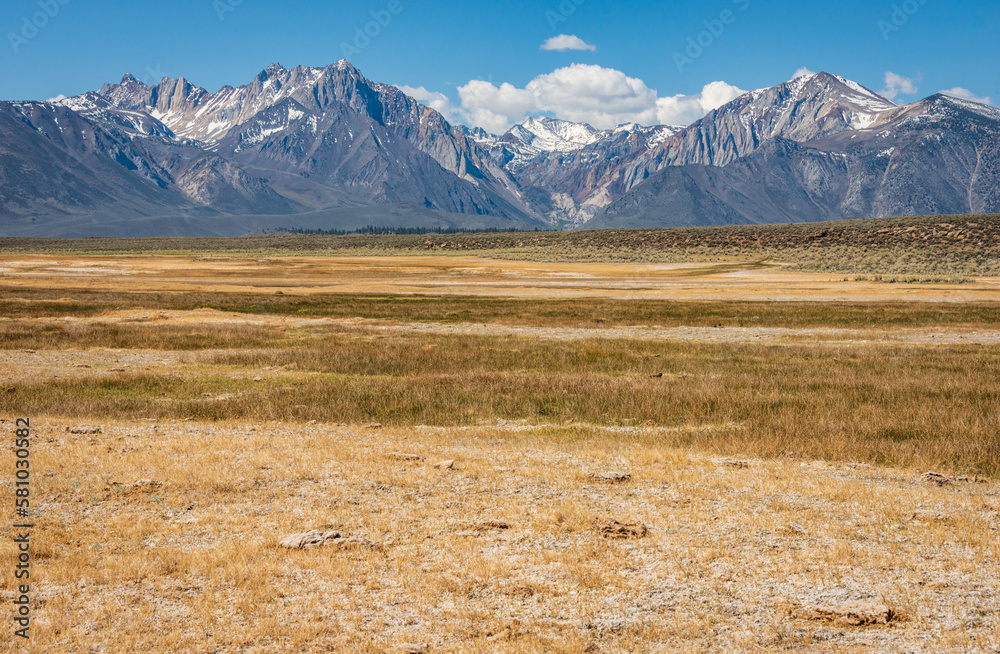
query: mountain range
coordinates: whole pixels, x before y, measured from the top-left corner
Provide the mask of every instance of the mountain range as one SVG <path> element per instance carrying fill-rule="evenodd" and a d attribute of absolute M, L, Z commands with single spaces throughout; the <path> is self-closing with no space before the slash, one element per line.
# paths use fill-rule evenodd
<path fill-rule="evenodd" d="M 139 235 L 235 235 L 272 228 L 355 229 L 367 226 L 491 229 L 646 227 L 811 221 L 896 215 L 956 214 L 1000 211 L 1000 109 L 943 95 L 900 106 L 847 79 L 821 72 L 739 96 L 688 127 L 626 125 L 607 131 L 554 118 L 531 118 L 500 136 L 453 124 L 395 87 L 368 80 L 346 60 L 322 68 L 269 66 L 246 85 L 210 92 L 183 79 L 164 78 L 154 87 L 127 75 L 119 82 L 78 96 L 46 102 L 0 102 L 0 235 L 68 236 Z"/>

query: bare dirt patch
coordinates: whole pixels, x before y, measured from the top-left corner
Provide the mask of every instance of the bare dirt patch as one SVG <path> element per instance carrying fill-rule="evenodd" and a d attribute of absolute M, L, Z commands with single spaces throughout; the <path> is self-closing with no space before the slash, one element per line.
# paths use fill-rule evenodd
<path fill-rule="evenodd" d="M 1000 282 L 991 277 L 960 284 L 889 284 L 857 280 L 827 273 L 792 272 L 779 262 L 764 264 L 746 260 L 707 266 L 703 263 L 545 263 L 448 256 L 342 257 L 209 258 L 196 256 L 158 257 L 126 257 L 24 255 L 0 258 L 3 283 L 13 288 L 47 288 L 54 282 L 69 290 L 121 288 L 131 291 L 210 291 L 309 294 L 326 293 L 428 294 L 432 295 L 506 297 L 595 297 L 627 299 L 815 301 L 888 301 L 963 302 L 1000 300 Z"/>

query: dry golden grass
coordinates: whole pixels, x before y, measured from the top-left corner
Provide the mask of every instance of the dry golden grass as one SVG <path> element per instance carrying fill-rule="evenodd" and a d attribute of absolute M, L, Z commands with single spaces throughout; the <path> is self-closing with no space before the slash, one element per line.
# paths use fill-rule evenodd
<path fill-rule="evenodd" d="M 1000 500 L 996 483 L 925 484 L 916 471 L 781 460 L 747 460 L 745 467 L 664 445 L 658 431 L 610 432 L 593 427 L 527 429 L 517 422 L 478 427 L 378 429 L 295 423 L 103 421 L 103 434 L 77 436 L 63 430 L 78 423 L 40 415 L 35 418 L 37 495 L 44 500 L 37 519 L 35 652 L 395 652 L 401 643 L 429 643 L 433 652 L 565 652 L 600 651 L 667 652 L 734 651 L 898 652 L 932 647 L 934 651 L 995 651 L 1000 645 L 1000 538 Z M 798 619 L 796 609 L 856 599 L 884 602 L 897 616 L 886 626 L 854 627 Z M 284 550 L 276 546 L 281 536 L 313 528 L 331 528 L 378 543 L 378 551 Z M 651 533 L 638 540 L 606 540 L 592 526 L 595 518 L 642 521 Z M 594 481 L 589 474 L 608 470 L 629 471 L 631 480 L 618 484 Z M 0 567 L 13 564 L 12 544 L 3 538 Z M 129 488 L 138 478 L 161 481 L 161 487 Z M 420 454 L 426 461 L 396 460 L 395 452 Z M 454 458 L 456 469 L 442 470 L 430 464 Z M 716 426 L 689 425 L 691 434 Z M 19 651 L 8 638 L 2 651 Z M 11 579 L 3 576 L 5 604 Z M 508 530 L 483 524 L 506 521 Z"/>
<path fill-rule="evenodd" d="M 220 324 L 194 322 L 122 327 L 99 320 L 74 324 L 73 335 L 97 350 L 67 352 L 62 338 L 55 338 L 56 350 L 1 353 L 10 383 L 1 389 L 7 410 L 22 415 L 55 414 L 87 420 L 94 416 L 110 419 L 168 418 L 309 421 L 451 426 L 474 425 L 484 420 L 527 420 L 534 424 L 650 425 L 665 428 L 664 443 L 722 454 L 741 453 L 762 457 L 784 456 L 943 469 L 952 473 L 1000 476 L 1000 344 L 936 345 L 889 342 L 848 343 L 835 331 L 832 342 L 807 334 L 759 344 L 757 334 L 736 332 L 731 342 L 635 338 L 552 338 L 428 333 L 420 331 L 310 322 L 285 326 L 240 325 L 233 315 Z M 185 331 L 191 343 L 214 344 L 213 349 L 175 351 L 168 356 L 156 347 L 184 340 Z M 724 429 L 696 434 L 668 430 L 691 424 L 729 425 Z M 0 344 L 6 340 L 3 327 L 22 335 L 24 320 L 0 326 Z M 37 347 L 44 347 L 47 332 L 42 330 Z"/>
<path fill-rule="evenodd" d="M 845 282 L 837 302 L 805 301 L 815 280 L 746 266 L 663 272 L 699 300 L 625 299 L 648 280 L 609 269 L 592 297 L 569 297 L 548 280 L 558 269 L 516 268 L 501 285 L 494 267 L 470 275 L 504 297 L 445 297 L 453 288 L 436 285 L 437 296 L 365 295 L 349 284 L 419 285 L 457 272 L 439 261 L 353 264 L 230 260 L 227 269 L 193 267 L 185 279 L 186 258 L 171 258 L 161 271 L 143 279 L 68 272 L 0 278 L 0 431 L 12 432 L 14 417 L 29 416 L 34 427 L 35 560 L 34 652 L 398 652 L 403 643 L 426 643 L 430 652 L 901 652 L 1000 652 L 1000 337 L 994 279 L 969 284 L 977 302 L 928 301 L 972 296 L 958 288 L 909 287 L 900 301 L 875 301 L 864 295 L 887 284 Z M 802 609 L 859 600 L 885 604 L 893 617 L 885 624 L 854 626 L 803 619 Z M 372 540 L 379 549 L 290 551 L 277 546 L 283 536 L 316 528 Z M 738 296 L 744 273 L 757 294 L 792 279 L 787 302 L 709 301 L 697 290 L 715 284 Z M 10 608 L 15 553 L 6 521 L 0 538 L 0 599 Z M 643 522 L 647 537 L 621 540 L 602 538 L 594 521 Z M 284 274 L 289 293 L 277 295 L 263 267 Z M 519 297 L 518 271 L 531 275 L 536 297 Z M 12 505 L 12 475 L 0 476 L 0 505 Z M 929 468 L 955 478 L 943 487 L 920 479 Z M 315 281 L 356 289 L 349 294 L 308 288 Z M 99 424 L 101 434 L 71 434 L 66 427 Z M 592 475 L 611 471 L 632 475 L 619 484 Z M 0 651 L 27 651 L 5 632 Z M 13 451 L 1 449 L 0 470 L 13 470 Z"/>

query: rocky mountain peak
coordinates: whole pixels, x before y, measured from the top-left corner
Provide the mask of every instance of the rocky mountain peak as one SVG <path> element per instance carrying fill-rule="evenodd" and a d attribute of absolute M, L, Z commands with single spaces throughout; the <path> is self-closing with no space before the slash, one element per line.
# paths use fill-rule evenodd
<path fill-rule="evenodd" d="M 543 221 L 560 227 L 634 225 L 674 219 L 684 222 L 798 220 L 892 214 L 979 211 L 1000 207 L 1000 170 L 996 170 L 1000 109 L 941 94 L 900 107 L 866 87 L 827 72 L 809 74 L 740 96 L 686 128 L 630 123 L 606 130 L 553 117 L 531 117 L 499 137 L 477 128 L 454 127 L 440 114 L 390 85 L 369 81 L 348 60 L 320 67 L 269 65 L 246 84 L 210 92 L 181 78 L 164 78 L 152 87 L 129 75 L 96 91 L 50 103 L 0 103 L 13 139 L 7 156 L 24 156 L 23 166 L 49 165 L 42 185 L 22 188 L 23 197 L 63 196 L 65 211 L 101 211 L 165 217 L 174 210 L 278 215 L 342 210 L 344 206 L 406 204 L 420 210 Z M 80 182 L 58 195 L 70 169 Z M 31 210 L 42 216 L 48 210 L 40 204 Z"/>
<path fill-rule="evenodd" d="M 835 135 L 846 130 L 870 129 L 890 120 L 898 111 L 898 106 L 859 84 L 839 76 L 823 72 L 802 76 L 775 86 L 749 92 L 716 109 L 664 144 L 667 154 L 665 160 L 674 165 L 691 164 L 723 166 L 751 153 L 768 139 L 781 138 L 802 142 Z"/>
<path fill-rule="evenodd" d="M 341 59 L 328 66 L 328 68 L 332 68 L 338 70 L 348 70 L 356 72 L 359 72 L 357 68 L 347 59 Z"/>

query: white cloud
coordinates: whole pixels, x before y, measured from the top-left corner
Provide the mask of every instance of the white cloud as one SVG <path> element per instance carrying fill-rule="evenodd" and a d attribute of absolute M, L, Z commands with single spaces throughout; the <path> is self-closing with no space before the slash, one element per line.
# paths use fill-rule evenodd
<path fill-rule="evenodd" d="M 429 91 L 423 87 L 412 87 L 403 85 L 397 87 L 406 94 L 419 102 L 436 110 L 444 116 L 449 121 L 462 118 L 461 110 L 455 106 L 449 98 L 442 93 Z"/>
<path fill-rule="evenodd" d="M 57 95 L 57 96 L 47 99 L 46 102 L 51 103 L 59 102 L 68 98 L 65 95 L 61 94 Z"/>
<path fill-rule="evenodd" d="M 806 67 L 801 67 L 795 71 L 791 79 L 796 79 L 801 77 L 812 76 L 816 74 L 815 72 L 811 70 Z"/>
<path fill-rule="evenodd" d="M 545 41 L 541 46 L 541 50 L 554 51 L 596 51 L 597 49 L 595 45 L 586 42 L 582 39 L 575 35 L 560 34 L 560 35 L 552 37 Z"/>
<path fill-rule="evenodd" d="M 511 127 L 513 122 L 519 122 L 530 112 L 535 111 L 535 101 L 530 91 L 526 89 L 519 89 L 508 83 L 503 83 L 498 87 L 489 82 L 481 80 L 472 80 L 467 84 L 458 88 L 462 109 L 466 115 L 466 120 L 469 124 L 480 127 L 490 132 L 499 134 L 504 132 Z"/>
<path fill-rule="evenodd" d="M 665 124 L 687 126 L 745 92 L 723 81 L 710 82 L 697 94 L 660 97 L 640 79 L 630 77 L 620 71 L 595 65 L 574 64 L 536 77 L 521 88 L 508 83 L 497 85 L 485 80 L 472 80 L 457 89 L 459 101 L 456 105 L 446 95 L 419 87 L 399 86 L 403 92 L 440 112 L 450 121 L 480 127 L 494 134 L 501 134 L 530 116 L 551 115 L 565 120 L 588 123 L 599 129 L 609 129 L 625 123 L 648 125 Z"/>
<path fill-rule="evenodd" d="M 506 83 L 497 86 L 488 81 L 474 80 L 458 88 L 460 106 L 455 107 L 439 94 L 433 94 L 423 89 L 403 90 L 419 100 L 422 96 L 451 111 L 446 117 L 480 127 L 494 133 L 502 133 L 532 115 L 552 115 L 565 120 L 588 123 L 600 129 L 609 129 L 624 123 L 634 122 L 645 125 L 666 124 L 687 125 L 743 93 L 741 89 L 723 82 L 713 82 L 705 86 L 700 93 L 661 98 L 640 79 L 630 77 L 617 70 L 594 65 L 574 64 L 534 78 L 522 88 Z"/>
<path fill-rule="evenodd" d="M 940 93 L 962 99 L 984 104 L 991 105 L 992 101 L 991 97 L 979 96 L 976 95 L 966 88 L 960 87 L 956 87 L 941 91 Z"/>
<path fill-rule="evenodd" d="M 647 87 L 642 80 L 629 77 L 619 71 L 594 65 L 575 64 L 535 78 L 527 84 L 526 90 L 533 96 L 537 111 L 549 112 L 561 118 L 575 122 L 586 122 L 600 129 L 606 129 L 628 122 L 650 122 L 655 120 L 652 113 L 656 100 L 656 91 Z"/>
<path fill-rule="evenodd" d="M 919 80 L 914 80 L 892 72 L 886 71 L 884 78 L 885 88 L 878 93 L 889 100 L 893 100 L 900 94 L 910 95 L 918 93 L 918 88 L 916 84 Z"/>
<path fill-rule="evenodd" d="M 692 95 L 678 95 L 657 100 L 656 107 L 657 122 L 663 124 L 686 126 L 697 121 L 713 110 L 718 108 L 745 93 L 742 89 L 721 81 L 715 81 L 706 85 L 700 93 Z"/>

